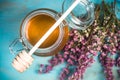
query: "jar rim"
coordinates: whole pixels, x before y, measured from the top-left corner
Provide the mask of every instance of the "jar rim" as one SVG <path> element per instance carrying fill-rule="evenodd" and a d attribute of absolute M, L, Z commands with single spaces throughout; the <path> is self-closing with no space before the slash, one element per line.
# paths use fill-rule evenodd
<path fill-rule="evenodd" d="M 22 23 L 20 32 L 21 36 L 24 46 L 28 48 L 29 50 L 32 49 L 33 45 L 29 42 L 26 36 L 26 31 L 25 33 L 26 29 L 26 25 L 27 25 L 29 20 L 34 17 L 38 15 L 43 14 L 51 17 L 55 19 L 55 20 L 59 19 L 59 16 L 57 12 L 53 10 L 44 8 L 36 10 L 35 10 L 28 14 L 23 21 L 23 23 Z M 34 52 L 39 53 L 46 53 L 50 52 L 58 47 L 61 42 L 63 38 L 64 32 L 63 27 L 63 23 L 59 25 L 59 32 L 60 32 L 58 37 L 55 43 L 52 45 L 46 48 L 39 48 Z"/>

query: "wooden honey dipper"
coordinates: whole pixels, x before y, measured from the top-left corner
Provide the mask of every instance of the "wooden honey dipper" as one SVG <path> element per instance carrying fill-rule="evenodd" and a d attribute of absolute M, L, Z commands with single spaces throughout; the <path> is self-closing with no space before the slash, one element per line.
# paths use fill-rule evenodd
<path fill-rule="evenodd" d="M 59 25 L 69 14 L 78 4 L 80 1 L 81 0 L 75 0 L 75 1 L 68 9 L 56 22 L 45 34 L 34 46 L 29 52 L 28 54 L 25 50 L 24 50 L 19 53 L 16 57 L 12 63 L 13 66 L 17 71 L 22 72 L 26 70 L 28 67 L 29 69 L 29 67 L 32 63 L 34 59 L 33 59 L 31 55 L 35 52 L 38 48 L 50 35 L 57 27 L 58 25 L 59 27 Z"/>

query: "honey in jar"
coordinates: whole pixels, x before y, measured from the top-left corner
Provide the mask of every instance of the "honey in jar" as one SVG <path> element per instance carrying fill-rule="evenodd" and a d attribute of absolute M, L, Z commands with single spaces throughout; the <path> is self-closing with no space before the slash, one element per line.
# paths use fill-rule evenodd
<path fill-rule="evenodd" d="M 26 31 L 26 35 L 29 42 L 33 45 L 35 45 L 39 40 L 50 28 L 55 22 L 55 21 L 56 20 L 51 17 L 47 15 L 43 14 L 39 15 L 38 15 L 34 17 L 28 22 Z M 55 43 L 58 38 L 59 34 L 59 27 L 57 27 L 52 33 L 43 43 L 40 47 L 41 48 L 45 48 L 49 47 L 53 44 Z"/>
<path fill-rule="evenodd" d="M 24 46 L 28 48 L 28 50 L 32 49 L 32 48 L 39 40 L 39 39 L 43 37 L 44 35 L 52 26 L 59 18 L 61 16 L 57 16 L 58 13 L 52 10 L 46 9 L 40 9 L 35 11 L 34 11 L 27 16 L 23 22 L 22 26 L 21 27 L 21 35 Z M 69 30 L 67 25 L 64 25 L 65 21 L 63 21 L 50 35 L 42 44 L 40 47 L 39 45 L 39 47 L 34 54 L 40 56 L 49 56 L 57 54 L 65 45 L 68 39 L 68 36 Z"/>

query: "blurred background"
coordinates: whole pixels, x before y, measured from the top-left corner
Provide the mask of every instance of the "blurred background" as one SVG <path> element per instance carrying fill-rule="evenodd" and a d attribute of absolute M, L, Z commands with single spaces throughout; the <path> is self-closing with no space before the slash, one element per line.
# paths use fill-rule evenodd
<path fill-rule="evenodd" d="M 11 64 L 15 56 L 11 54 L 9 50 L 9 46 L 13 40 L 20 37 L 19 30 L 20 32 L 20 26 L 22 22 L 22 21 L 28 13 L 34 10 L 41 8 L 48 8 L 58 11 L 56 12 L 61 12 L 62 10 L 62 6 L 63 0 L 27 0 L 0 0 L 0 80 L 58 80 L 59 75 L 62 68 L 66 66 L 65 65 L 64 63 L 59 65 L 55 67 L 54 68 L 50 73 L 44 74 L 39 74 L 38 75 L 37 70 L 39 70 L 39 64 L 43 63 L 44 64 L 48 64 L 48 60 L 52 57 L 39 57 L 34 55 L 34 61 L 30 68 L 23 73 L 20 73 L 15 70 L 12 66 Z M 97 56 L 96 58 L 96 62 L 92 64 L 92 66 L 87 69 L 84 76 L 84 80 L 105 80 L 100 63 L 97 60 Z M 116 11 L 116 16 L 119 20 L 120 18 L 120 0 L 118 0 L 117 7 L 116 7 L 118 11 Z M 100 4 L 102 0 L 90 0 L 96 4 Z M 120 80 L 120 79 L 117 78 L 117 75 L 115 71 L 114 72 L 115 80 Z M 104 0 L 107 2 L 105 3 L 110 3 L 114 1 L 115 0 Z"/>

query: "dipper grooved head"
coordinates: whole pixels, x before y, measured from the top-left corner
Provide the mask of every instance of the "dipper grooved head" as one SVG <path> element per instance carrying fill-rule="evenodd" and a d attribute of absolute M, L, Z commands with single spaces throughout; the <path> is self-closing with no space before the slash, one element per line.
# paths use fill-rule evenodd
<path fill-rule="evenodd" d="M 33 60 L 32 56 L 31 56 L 24 50 L 18 54 L 12 63 L 12 65 L 17 71 L 22 72 L 26 70 L 28 68 L 30 68 L 28 67 L 32 64 Z"/>

